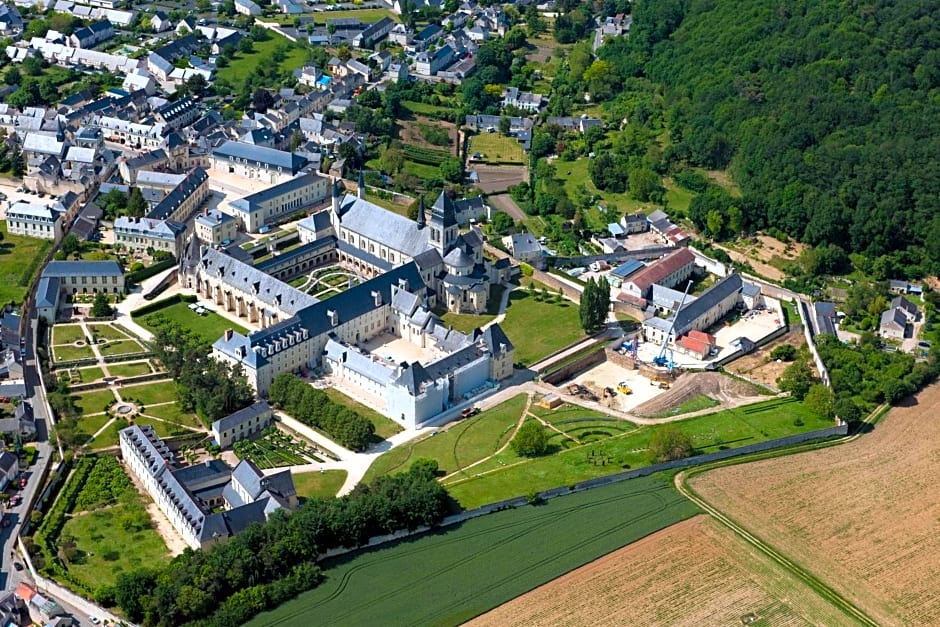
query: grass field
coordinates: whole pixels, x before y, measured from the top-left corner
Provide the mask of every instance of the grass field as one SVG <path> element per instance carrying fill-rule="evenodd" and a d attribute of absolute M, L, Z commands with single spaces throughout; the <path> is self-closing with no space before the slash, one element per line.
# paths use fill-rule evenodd
<path fill-rule="evenodd" d="M 96 413 L 105 411 L 105 406 L 110 402 L 117 399 L 110 389 L 103 389 L 78 393 L 72 395 L 75 400 L 76 405 L 83 414 Z"/>
<path fill-rule="evenodd" d="M 125 387 L 121 392 L 123 398 L 137 400 L 147 406 L 157 403 L 171 402 L 177 400 L 176 386 L 173 381 L 160 381 Z"/>
<path fill-rule="evenodd" d="M 481 153 L 483 157 L 481 161 L 485 163 L 510 164 L 516 163 L 521 164 L 525 163 L 525 156 L 522 145 L 516 138 L 504 136 L 498 133 L 482 133 L 471 136 L 468 154 Z"/>
<path fill-rule="evenodd" d="M 330 498 L 335 497 L 345 481 L 348 472 L 341 470 L 330 470 L 323 472 L 292 473 L 294 483 L 298 496 L 303 499 L 315 497 Z"/>
<path fill-rule="evenodd" d="M 86 445 L 93 450 L 99 450 L 118 446 L 119 442 L 119 431 L 129 425 L 124 419 L 117 419 L 100 434 Z"/>
<path fill-rule="evenodd" d="M 53 358 L 55 362 L 63 362 L 90 358 L 94 358 L 94 352 L 89 346 L 85 345 L 80 346 L 70 345 L 52 346 Z"/>
<path fill-rule="evenodd" d="M 109 356 L 140 353 L 146 350 L 136 341 L 127 339 L 125 340 L 112 341 L 106 344 L 99 344 L 98 349 L 103 356 Z"/>
<path fill-rule="evenodd" d="M 92 325 L 89 325 L 89 329 L 96 338 L 100 340 L 102 339 L 110 341 L 129 339 L 128 334 L 110 324 L 96 324 Z"/>
<path fill-rule="evenodd" d="M 94 415 L 81 417 L 78 421 L 79 431 L 86 435 L 85 440 L 90 440 L 95 433 L 107 424 L 111 417 L 108 413 L 100 413 Z M 82 440 L 81 436 L 75 436 L 78 441 Z"/>
<path fill-rule="evenodd" d="M 650 535 L 523 595 L 468 623 L 468 627 L 506 627 L 510 626 L 545 627 L 567 624 L 573 616 L 582 624 L 666 626 L 679 625 L 840 625 L 847 624 L 845 616 L 798 580 L 714 520 L 704 516 L 696 516 Z M 753 616 L 756 620 L 744 624 L 745 616 Z"/>
<path fill-rule="evenodd" d="M 271 64 L 271 55 L 280 47 L 284 46 L 287 50 L 286 58 L 278 64 L 280 69 L 292 71 L 303 66 L 306 59 L 306 54 L 304 50 L 284 37 L 270 31 L 265 31 L 271 36 L 268 40 L 254 43 L 253 51 L 250 55 L 238 51 L 227 67 L 219 69 L 216 74 L 216 79 L 223 79 L 240 88 L 242 83 L 254 70 L 257 65 L 261 63 Z"/>
<path fill-rule="evenodd" d="M 515 361 L 529 366 L 550 354 L 584 337 L 584 333 L 581 328 L 578 306 L 570 301 L 564 300 L 558 303 L 539 301 L 526 290 L 514 290 L 511 295 L 505 319 L 501 326 L 515 347 Z"/>
<path fill-rule="evenodd" d="M 678 494 L 664 477 L 653 476 L 554 499 L 541 506 L 509 510 L 470 520 L 459 525 L 387 546 L 356 553 L 323 562 L 327 579 L 316 589 L 255 618 L 249 626 L 366 625 L 390 624 L 411 625 L 456 625 L 616 549 L 696 513 L 696 508 Z"/>
<path fill-rule="evenodd" d="M 417 163 L 409 160 L 404 160 L 404 170 L 423 180 L 438 179 L 440 178 L 440 172 L 439 167 Z"/>
<path fill-rule="evenodd" d="M 180 408 L 178 403 L 171 403 L 167 404 L 146 406 L 145 414 L 182 425 L 197 429 L 203 428 L 203 426 L 195 414 L 184 410 Z"/>
<path fill-rule="evenodd" d="M 65 522 L 60 537 L 73 536 L 79 553 L 78 557 L 68 565 L 69 574 L 93 591 L 100 586 L 114 584 L 119 574 L 139 568 L 154 566 L 169 560 L 169 552 L 162 539 L 154 529 L 126 530 L 120 521 L 126 514 L 144 507 L 143 499 L 134 489 L 121 494 L 119 504 L 90 512 L 77 512 Z"/>
<path fill-rule="evenodd" d="M 77 371 L 83 383 L 88 383 L 103 378 L 104 374 L 102 368 L 98 366 L 93 366 L 91 367 L 78 369 Z M 75 372 L 75 369 L 70 369 L 71 372 Z"/>
<path fill-rule="evenodd" d="M 448 474 L 495 452 L 508 438 L 521 415 L 526 403 L 526 395 L 520 394 L 476 416 L 459 422 L 433 436 L 428 436 L 393 449 L 379 457 L 370 467 L 365 476 L 365 482 L 387 473 L 407 470 L 416 459 L 427 458 L 436 460 L 443 474 Z"/>
<path fill-rule="evenodd" d="M 379 8 L 371 9 L 357 9 L 337 10 L 315 13 L 313 15 L 317 24 L 322 25 L 328 20 L 341 18 L 346 19 L 356 18 L 364 22 L 376 22 L 387 16 L 396 23 L 401 23 L 401 17 L 389 9 Z"/>
<path fill-rule="evenodd" d="M 924 625 L 940 623 L 940 535 L 936 534 L 940 510 L 940 454 L 940 422 L 933 418 L 940 413 L 940 386 L 934 384 L 886 415 L 874 427 L 872 432 L 840 446 L 716 469 L 692 477 L 687 483 L 705 500 L 870 615 L 877 625 Z"/>
<path fill-rule="evenodd" d="M 720 402 L 704 394 L 699 394 L 682 403 L 671 411 L 659 413 L 656 417 L 662 418 L 694 412 L 703 410 L 718 406 Z"/>
<path fill-rule="evenodd" d="M 125 377 L 130 377 L 153 373 L 149 362 L 143 361 L 139 362 L 109 364 L 108 368 L 112 376 Z"/>
<path fill-rule="evenodd" d="M 194 432 L 190 429 L 187 429 L 175 423 L 165 421 L 149 417 L 145 415 L 139 415 L 134 417 L 133 422 L 142 427 L 146 425 L 151 425 L 158 436 L 165 438 L 174 436 L 191 434 Z"/>
<path fill-rule="evenodd" d="M 22 302 L 27 292 L 27 287 L 32 277 L 38 270 L 42 259 L 52 245 L 52 241 L 16 235 L 8 234 L 6 220 L 0 220 L 0 231 L 4 235 L 0 244 L 0 302 Z"/>
<path fill-rule="evenodd" d="M 460 314 L 448 312 L 441 312 L 440 317 L 446 326 L 453 327 L 453 329 L 462 333 L 469 334 L 474 330 L 486 324 L 495 318 L 495 315 L 485 314 L 478 315 L 474 314 Z"/>
<path fill-rule="evenodd" d="M 351 409 L 370 421 L 376 427 L 376 435 L 382 439 L 386 439 L 404 430 L 404 428 L 375 410 L 349 397 L 338 390 L 332 388 L 328 388 L 324 390 L 329 398 L 335 402 Z"/>
<path fill-rule="evenodd" d="M 600 199 L 607 208 L 615 207 L 621 213 L 649 213 L 658 208 L 655 204 L 642 202 L 630 197 L 629 192 L 615 193 L 598 190 L 591 180 L 589 172 L 589 158 L 584 157 L 572 162 L 556 162 L 557 177 L 563 181 L 566 190 L 571 198 L 575 198 L 575 189 L 582 184 L 586 187 L 589 193 Z M 606 222 L 595 204 L 583 212 L 584 221 L 589 228 L 596 230 L 602 230 L 606 228 Z"/>
<path fill-rule="evenodd" d="M 651 460 L 647 449 L 650 437 L 657 427 L 643 427 L 624 431 L 624 425 L 615 423 L 582 424 L 571 423 L 561 429 L 578 428 L 571 433 L 580 443 L 554 436 L 552 441 L 562 449 L 551 455 L 533 459 L 521 459 L 510 448 L 482 464 L 444 483 L 464 508 L 471 508 L 538 490 L 567 485 L 625 470 L 649 465 Z M 697 454 L 732 448 L 800 432 L 832 426 L 832 422 L 818 417 L 802 403 L 785 399 L 764 402 L 673 423 L 690 436 Z M 586 429 L 601 437 L 584 437 Z M 803 424 L 795 424 L 798 418 Z"/>
<path fill-rule="evenodd" d="M 155 326 L 151 320 L 151 316 L 163 316 L 169 320 L 193 332 L 207 343 L 212 344 L 229 328 L 243 334 L 247 333 L 246 329 L 215 313 L 208 313 L 200 315 L 189 309 L 187 303 L 175 302 L 153 312 L 139 316 L 134 316 L 134 320 L 149 330 L 154 330 Z"/>
<path fill-rule="evenodd" d="M 87 342 L 87 338 L 81 325 L 54 325 L 52 331 L 52 345 L 59 345 L 72 344 L 77 341 L 82 341 Z"/>
<path fill-rule="evenodd" d="M 414 114 L 424 115 L 446 113 L 451 111 L 451 109 L 447 107 L 434 105 L 406 100 L 401 103 L 404 108 Z"/>

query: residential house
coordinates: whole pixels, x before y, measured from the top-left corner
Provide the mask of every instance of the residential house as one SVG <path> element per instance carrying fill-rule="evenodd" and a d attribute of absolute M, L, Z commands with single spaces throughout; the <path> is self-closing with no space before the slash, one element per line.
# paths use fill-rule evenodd
<path fill-rule="evenodd" d="M 231 448 L 234 442 L 258 436 L 267 428 L 273 424 L 273 410 L 267 402 L 262 400 L 212 423 L 211 433 L 215 444 L 223 449 Z"/>
<path fill-rule="evenodd" d="M 255 16 L 260 16 L 262 12 L 261 7 L 251 0 L 234 0 L 235 8 L 236 12 L 244 15 Z"/>
<path fill-rule="evenodd" d="M 541 245 L 532 233 L 525 233 L 514 234 L 503 237 L 503 243 L 513 257 L 517 260 L 531 264 L 538 264 L 544 254 Z"/>
<path fill-rule="evenodd" d="M 891 339 L 902 340 L 906 337 L 909 326 L 909 320 L 904 310 L 896 307 L 893 307 L 883 312 L 881 316 L 879 327 L 879 332 L 882 337 Z"/>
<path fill-rule="evenodd" d="M 536 113 L 541 109 L 544 103 L 544 95 L 530 92 L 522 92 L 516 87 L 508 87 L 503 95 L 502 107 L 513 107 L 524 110 L 529 112 Z"/>
<path fill-rule="evenodd" d="M 108 40 L 114 37 L 114 28 L 112 24 L 108 19 L 96 22 L 92 22 L 89 26 L 76 29 L 69 38 L 69 44 L 75 48 L 92 48 L 103 42 Z"/>
<path fill-rule="evenodd" d="M 396 22 L 387 17 L 383 17 L 382 19 L 369 25 L 353 39 L 353 45 L 357 48 L 372 48 L 389 34 Z"/>
<path fill-rule="evenodd" d="M 178 257 L 183 248 L 186 229 L 185 224 L 169 220 L 159 220 L 121 216 L 114 221 L 115 243 L 120 244 L 130 251 L 140 252 L 147 251 L 164 251 Z"/>
<path fill-rule="evenodd" d="M 237 235 L 238 219 L 217 209 L 210 210 L 206 209 L 194 219 L 194 231 L 197 239 L 210 245 L 219 245 L 234 240 Z"/>
<path fill-rule="evenodd" d="M 647 217 L 650 230 L 660 236 L 665 243 L 680 246 L 689 244 L 690 236 L 679 227 L 669 220 L 668 215 L 661 210 L 656 210 Z"/>
<path fill-rule="evenodd" d="M 19 473 L 19 466 L 18 457 L 15 453 L 8 451 L 3 451 L 0 455 L 0 491 L 5 490 L 17 477 Z"/>
<path fill-rule="evenodd" d="M 416 57 L 414 65 L 416 74 L 424 76 L 432 76 L 436 75 L 438 71 L 445 68 L 454 62 L 455 58 L 455 50 L 448 44 L 445 45 L 432 52 L 421 51 Z"/>
<path fill-rule="evenodd" d="M 171 22 L 167 14 L 162 10 L 156 10 L 150 18 L 150 25 L 152 30 L 157 33 L 166 31 L 172 28 Z"/>
<path fill-rule="evenodd" d="M 648 231 L 649 225 L 645 215 L 641 213 L 637 213 L 635 214 L 626 214 L 620 219 L 620 224 L 623 228 L 626 235 Z"/>

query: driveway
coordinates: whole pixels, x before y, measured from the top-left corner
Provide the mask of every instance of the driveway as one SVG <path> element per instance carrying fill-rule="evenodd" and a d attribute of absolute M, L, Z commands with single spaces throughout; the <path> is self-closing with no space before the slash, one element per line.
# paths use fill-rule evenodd
<path fill-rule="evenodd" d="M 525 213 L 516 203 L 509 194 L 496 194 L 488 197 L 489 204 L 494 208 L 496 208 L 506 213 L 515 221 L 524 221 L 528 217 Z"/>

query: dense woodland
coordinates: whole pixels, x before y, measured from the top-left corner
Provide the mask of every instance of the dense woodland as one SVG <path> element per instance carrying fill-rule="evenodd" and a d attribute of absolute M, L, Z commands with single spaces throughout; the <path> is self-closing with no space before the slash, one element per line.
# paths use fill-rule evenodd
<path fill-rule="evenodd" d="M 742 192 L 742 199 L 723 194 L 703 195 L 690 208 L 690 215 L 703 230 L 733 235 L 726 226 L 732 221 L 741 230 L 774 229 L 812 245 L 829 244 L 846 253 L 863 253 L 867 259 L 853 259 L 878 275 L 922 275 L 940 268 L 940 5 L 929 0 L 853 2 L 820 1 L 657 0 L 637 4 L 630 37 L 606 44 L 598 53 L 611 70 L 597 88 L 621 93 L 616 99 L 630 110 L 630 124 L 662 115 L 669 135 L 657 166 L 662 172 L 688 165 L 711 169 L 729 168 Z"/>
<path fill-rule="evenodd" d="M 225 627 L 242 624 L 259 612 L 276 606 L 302 591 L 316 587 L 323 575 L 316 562 L 320 552 L 340 546 L 357 547 L 374 535 L 439 523 L 451 504 L 446 491 L 435 479 L 437 468 L 435 461 L 418 460 L 408 472 L 379 478 L 369 485 L 361 484 L 349 495 L 333 499 L 309 499 L 294 513 L 275 512 L 265 525 L 254 525 L 238 536 L 205 550 L 195 551 L 188 549 L 159 571 L 143 569 L 121 575 L 114 589 L 107 591 L 108 599 L 119 606 L 129 620 L 149 626 L 171 626 L 185 624 Z"/>

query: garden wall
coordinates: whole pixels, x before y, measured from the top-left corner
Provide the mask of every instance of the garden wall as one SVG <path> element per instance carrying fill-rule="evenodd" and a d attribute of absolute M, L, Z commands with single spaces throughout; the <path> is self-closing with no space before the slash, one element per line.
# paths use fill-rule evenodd
<path fill-rule="evenodd" d="M 569 379 L 579 373 L 605 361 L 605 350 L 594 350 L 580 357 L 570 363 L 563 366 L 557 370 L 541 377 L 543 382 L 554 385 Z"/>

